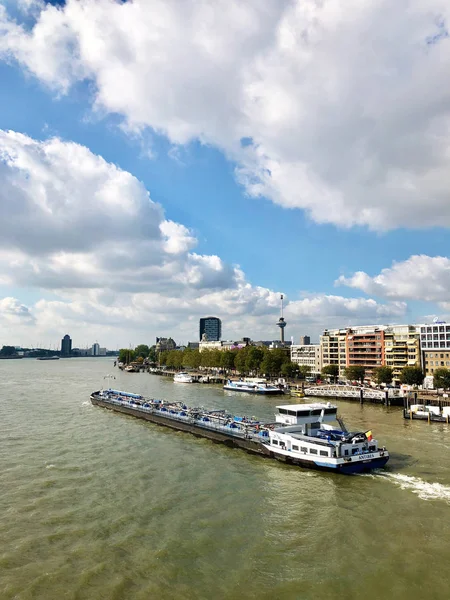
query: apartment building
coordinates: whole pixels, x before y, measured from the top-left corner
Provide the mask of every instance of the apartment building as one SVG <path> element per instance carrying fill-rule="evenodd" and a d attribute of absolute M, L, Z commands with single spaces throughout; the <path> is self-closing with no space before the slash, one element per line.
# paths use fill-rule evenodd
<path fill-rule="evenodd" d="M 320 337 L 320 347 L 322 368 L 328 365 L 339 365 L 339 374 L 342 374 L 347 365 L 346 339 L 347 335 L 347 329 L 337 329 L 335 330 L 325 330 L 323 334 Z"/>
<path fill-rule="evenodd" d="M 340 376 L 344 374 L 344 369 L 349 366 L 363 366 L 366 371 L 366 376 L 370 378 L 376 368 L 382 366 L 390 366 L 394 373 L 394 382 L 398 382 L 401 370 L 406 366 L 421 365 L 420 339 L 418 326 L 414 325 L 377 325 L 373 326 L 358 326 L 335 330 L 325 330 L 320 339 L 322 366 L 330 364 L 338 364 Z M 449 354 L 450 352 L 450 335 L 449 337 Z"/>
<path fill-rule="evenodd" d="M 422 356 L 422 363 L 424 370 L 426 376 L 430 375 L 432 376 L 437 368 L 450 368 L 450 325 L 443 322 L 436 321 L 431 324 L 426 324 L 418 326 L 420 330 L 420 341 Z"/>
<path fill-rule="evenodd" d="M 361 327 L 357 328 L 352 328 L 347 330 L 346 339 L 346 362 L 347 366 L 361 366 L 365 368 L 366 373 L 366 377 L 370 378 L 375 368 L 379 367 L 384 365 L 384 330 L 377 327 Z"/>
<path fill-rule="evenodd" d="M 421 366 L 420 338 L 417 326 L 413 325 L 399 325 L 397 326 L 387 327 L 384 331 L 384 339 L 385 365 L 393 368 L 393 383 L 399 383 L 401 370 L 407 366 Z"/>
<path fill-rule="evenodd" d="M 311 375 L 319 375 L 322 369 L 321 350 L 320 344 L 302 344 L 300 345 L 293 345 L 290 347 L 291 357 L 291 361 L 301 366 L 305 366 L 309 367 Z"/>

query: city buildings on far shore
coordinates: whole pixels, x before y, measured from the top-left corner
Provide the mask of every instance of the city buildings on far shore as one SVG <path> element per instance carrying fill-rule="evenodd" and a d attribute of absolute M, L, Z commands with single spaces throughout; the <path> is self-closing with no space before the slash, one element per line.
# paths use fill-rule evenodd
<path fill-rule="evenodd" d="M 108 350 L 104 347 L 100 347 L 99 343 L 97 342 L 92 345 L 91 348 L 72 348 L 72 340 L 67 333 L 61 340 L 61 357 L 65 357 L 102 356 L 107 356 Z"/>

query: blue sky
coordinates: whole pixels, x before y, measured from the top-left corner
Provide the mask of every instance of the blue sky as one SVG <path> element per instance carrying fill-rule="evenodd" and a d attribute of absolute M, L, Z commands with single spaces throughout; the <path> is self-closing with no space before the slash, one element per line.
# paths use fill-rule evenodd
<path fill-rule="evenodd" d="M 372 101 L 380 64 L 369 64 L 374 81 L 366 81 L 357 62 L 353 79 L 344 67 L 350 51 L 339 38 L 325 41 L 300 10 L 298 28 L 310 28 L 310 36 L 316 35 L 317 68 L 345 71 L 347 79 L 331 103 L 325 99 L 326 83 L 316 76 L 314 64 L 307 64 L 302 48 L 289 56 L 293 66 L 303 65 L 304 78 L 275 70 L 280 51 L 274 44 L 269 16 L 257 14 L 256 2 L 247 2 L 249 14 L 257 21 L 257 39 L 237 47 L 229 66 L 214 44 L 228 34 L 216 22 L 206 41 L 213 46 L 204 63 L 187 75 L 174 67 L 196 39 L 199 15 L 188 11 L 192 23 L 179 41 L 180 49 L 157 47 L 171 67 L 146 66 L 128 57 L 125 45 L 132 42 L 133 28 L 119 28 L 126 41 L 116 46 L 109 40 L 113 58 L 95 56 L 95 41 L 104 37 L 100 26 L 94 29 L 105 18 L 112 41 L 118 22 L 113 1 L 85 4 L 93 13 L 89 37 L 82 16 L 70 11 L 73 1 L 54 14 L 54 24 L 47 26 L 48 8 L 32 5 L 33 12 L 10 12 L 3 16 L 6 31 L 0 50 L 0 129 L 24 134 L 39 144 L 57 137 L 63 145 L 73 142 L 138 179 L 164 211 L 164 219 L 184 226 L 197 243 L 183 242 L 179 256 L 183 287 L 161 290 L 157 279 L 143 293 L 125 289 L 126 276 L 113 284 L 107 301 L 100 297 L 101 286 L 67 282 L 68 273 L 63 272 L 49 284 L 39 280 L 40 266 L 36 262 L 31 280 L 13 275 L 6 266 L 0 281 L 0 299 L 4 297 L 4 319 L 0 323 L 0 343 L 27 343 L 27 336 L 38 336 L 50 343 L 67 330 L 89 343 L 89 335 L 112 346 L 141 341 L 139 336 L 172 335 L 182 341 L 196 338 L 198 317 L 211 312 L 223 318 L 225 336 L 276 337 L 277 296 L 281 292 L 287 295 L 287 336 L 311 333 L 316 338 L 324 327 L 373 322 L 420 322 L 435 314 L 447 314 L 449 200 L 442 175 L 448 168 L 444 147 L 447 137 L 448 111 L 438 99 L 422 93 L 423 77 L 428 68 L 430 83 L 439 76 L 440 65 L 448 56 L 448 40 L 440 39 L 439 57 L 414 55 L 413 43 L 434 24 L 427 14 L 412 15 L 408 33 L 393 14 L 391 48 L 385 48 L 385 64 L 406 66 L 417 75 L 396 83 L 396 94 L 383 93 L 384 110 Z M 241 92 L 231 99 L 216 96 L 219 83 L 214 81 L 217 70 L 232 72 L 240 67 L 256 90 L 264 83 L 264 92 L 259 95 L 260 115 L 249 115 L 247 106 L 236 108 Z M 189 254 L 220 257 L 222 278 L 212 283 L 190 285 Z M 380 22 L 386 18 L 385 3 L 367 3 L 369 14 L 356 15 L 348 44 L 359 42 L 370 14 Z M 273 2 L 267 2 L 281 32 L 297 2 L 286 2 L 284 11 Z M 127 60 L 136 92 L 132 98 L 115 80 Z M 170 319 L 163 316 L 168 300 L 193 298 Z M 246 52 L 259 66 L 258 78 L 246 74 Z M 177 38 L 177 19 L 168 13 L 162 25 Z M 150 37 L 154 17 L 150 14 L 142 40 L 142 52 L 150 52 L 145 33 Z M 42 37 L 48 36 L 48 50 L 26 34 L 40 29 Z M 55 59 L 55 30 L 68 51 Z M 56 246 L 42 256 L 43 264 L 68 249 Z M 14 174 L 27 169 L 13 162 L 7 163 L 14 191 Z M 4 191 L 1 198 L 6 216 L 15 198 Z M 436 293 L 422 292 L 426 281 L 443 283 Z M 412 56 L 399 49 L 395 34 L 404 36 Z M 330 18 L 327 1 L 317 17 L 326 26 Z M 404 95 L 413 93 L 410 110 L 396 104 Z M 133 304 L 133 316 L 119 316 L 122 307 Z M 26 174 L 42 190 L 38 170 Z M 254 142 L 247 148 L 239 147 L 239 140 L 248 136 Z M 64 20 L 75 33 L 64 41 Z M 436 118 L 441 122 L 438 143 L 434 141 Z M 161 294 L 159 304 L 153 296 L 149 309 L 147 293 Z M 241 83 L 231 80 L 222 95 Z M 71 72 L 75 61 L 84 76 Z M 211 106 L 208 96 L 217 102 L 217 116 Z M 24 258 L 24 248 L 17 243 L 16 251 Z M 356 119 L 347 105 L 362 113 Z M 85 58 L 76 49 L 77 43 L 84 47 Z M 149 2 L 155 12 L 160 2 Z M 15 152 L 23 151 L 16 139 Z M 240 23 L 230 23 L 240 33 Z M 240 177 L 241 168 L 251 177 Z M 98 311 L 97 319 L 85 316 Z M 292 132 L 288 116 L 292 109 Z"/>

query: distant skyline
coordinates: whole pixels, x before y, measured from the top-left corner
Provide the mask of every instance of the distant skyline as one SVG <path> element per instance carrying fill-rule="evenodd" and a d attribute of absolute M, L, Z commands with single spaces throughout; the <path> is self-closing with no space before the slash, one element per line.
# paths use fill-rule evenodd
<path fill-rule="evenodd" d="M 152 343 L 156 336 L 173 337 L 178 344 L 198 340 L 198 319 L 214 314 L 222 320 L 222 339 L 279 339 L 280 294 L 284 294 L 285 340 L 307 335 L 316 342 L 323 329 L 351 325 L 431 322 L 435 316 L 450 321 L 450 262 L 448 236 L 450 221 L 450 108 L 447 97 L 450 38 L 446 29 L 450 10 L 439 0 L 411 0 L 407 5 L 380 0 L 317 3 L 312 0 L 231 0 L 209 6 L 190 0 L 138 0 L 122 3 L 111 0 L 2 2 L 0 14 L 0 344 L 55 346 L 67 332 L 79 348 L 97 341 L 111 349 Z"/>

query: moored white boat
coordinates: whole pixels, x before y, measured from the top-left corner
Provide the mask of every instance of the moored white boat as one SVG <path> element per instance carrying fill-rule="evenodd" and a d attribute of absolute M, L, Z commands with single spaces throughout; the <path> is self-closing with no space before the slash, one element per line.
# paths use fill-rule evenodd
<path fill-rule="evenodd" d="M 450 421 L 450 406 L 443 406 L 427 404 L 412 404 L 404 407 L 404 418 L 413 420 L 414 419 L 433 421 L 449 423 Z"/>
<path fill-rule="evenodd" d="M 229 379 L 222 389 L 226 390 L 256 394 L 264 394 L 268 395 L 283 394 L 284 392 L 282 388 L 267 383 L 266 380 L 258 378 L 245 378 L 247 379 L 236 381 Z"/>
<path fill-rule="evenodd" d="M 180 372 L 175 374 L 173 380 L 178 383 L 193 383 L 193 378 L 189 373 L 185 372 Z"/>

